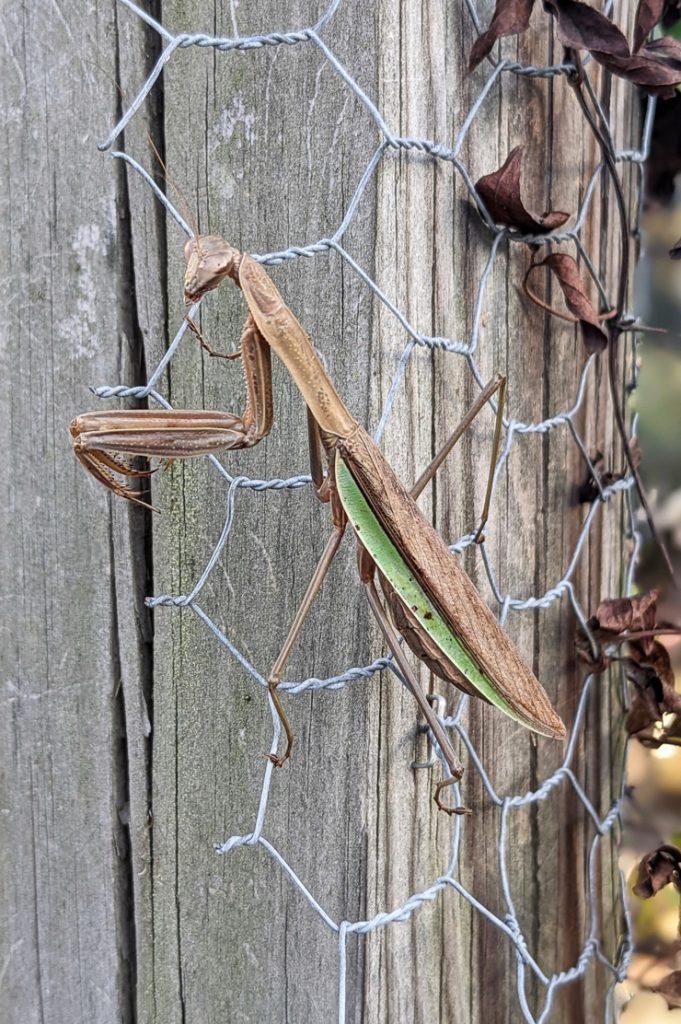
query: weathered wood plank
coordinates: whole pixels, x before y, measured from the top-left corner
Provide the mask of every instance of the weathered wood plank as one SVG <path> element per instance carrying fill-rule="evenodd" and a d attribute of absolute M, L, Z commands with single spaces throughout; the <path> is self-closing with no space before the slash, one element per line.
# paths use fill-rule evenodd
<path fill-rule="evenodd" d="M 263 851 L 239 850 L 217 859 L 212 843 L 252 830 L 272 724 L 262 693 L 191 613 L 156 612 L 154 787 L 155 1012 L 164 1020 L 289 1020 L 333 1018 L 337 1001 L 337 942 Z M 328 235 L 335 229 L 377 140 L 367 118 L 314 48 L 306 46 L 216 56 L 205 52 L 182 54 L 165 78 L 166 150 L 171 174 L 194 202 L 198 192 L 201 227 L 224 232 L 238 247 L 259 252 Z M 368 854 L 363 806 L 370 798 L 376 753 L 366 721 L 368 702 L 375 698 L 376 681 L 337 693 L 303 695 L 287 702 L 298 743 L 292 764 L 275 776 L 264 832 L 335 920 L 365 913 L 364 878 Z M 235 526 L 227 548 L 200 602 L 235 644 L 266 674 L 275 657 L 329 530 L 324 513 L 308 491 L 238 494 Z M 370 370 L 371 299 L 333 254 L 312 262 L 288 263 L 273 274 L 320 347 L 333 374 L 355 398 L 352 409 L 364 419 Z M 225 487 L 208 465 L 183 466 L 161 482 L 159 500 L 166 513 L 155 531 L 156 591 L 185 593 L 197 577 L 218 535 L 225 508 Z M 365 605 L 355 581 L 352 551 L 347 548 L 291 662 L 287 677 L 325 676 L 344 666 L 369 660 Z M 230 470 L 261 478 L 307 471 L 303 404 L 277 365 L 276 426 L 265 445 L 225 460 Z M 190 338 L 173 364 L 170 398 L 175 405 L 238 408 L 243 400 L 239 367 L 205 359 Z M 244 302 L 227 287 L 206 304 L 203 323 L 209 337 L 223 349 L 238 337 Z M 238 31 L 305 25 L 313 16 L 312 5 L 271 5 L 238 12 Z M 338 19 L 335 47 L 345 61 L 374 33 L 371 11 L 345 10 Z M 210 26 L 219 33 L 233 33 L 229 10 L 165 4 L 164 17 L 170 25 Z M 182 241 L 173 230 L 168 241 L 170 322 L 177 325 L 181 311 Z M 370 194 L 352 232 L 353 253 L 365 264 L 373 228 Z M 350 950 L 350 1003 L 361 1006 L 362 974 L 356 948 Z M 376 65 L 366 51 L 358 68 L 371 87 Z M 310 985 L 312 963 L 320 984 Z"/>
<path fill-rule="evenodd" d="M 270 726 L 265 706 L 258 700 L 258 730 L 223 691 L 199 692 L 196 685 L 220 672 L 239 697 L 250 684 L 186 613 L 169 621 L 158 614 L 158 664 L 171 708 L 155 771 L 157 783 L 177 780 L 157 805 L 169 829 L 157 851 L 176 881 L 161 903 L 178 927 L 161 924 L 160 986 L 206 1014 L 229 1011 L 250 1019 L 298 1019 L 310 1010 L 310 992 L 322 1017 L 335 1013 L 337 954 L 286 879 L 271 888 L 272 864 L 234 852 L 219 875 L 230 896 L 222 913 L 183 913 L 186 889 L 198 884 L 196 841 L 206 848 L 205 872 L 215 871 L 206 828 L 218 825 L 227 807 L 249 807 L 225 831 L 249 829 L 261 769 L 251 752 L 265 748 Z M 303 47 L 282 53 L 199 57 L 166 78 L 166 142 L 173 174 L 207 189 L 200 205 L 202 228 L 225 231 L 236 244 L 261 251 L 314 240 L 340 219 L 339 191 L 349 195 L 371 124 L 342 105 L 343 88 Z M 410 700 L 388 679 L 363 691 L 290 700 L 294 728 L 304 737 L 286 777 L 276 778 L 265 831 L 335 918 L 393 907 L 442 872 L 451 831 L 426 802 L 431 779 L 408 770 L 416 718 Z M 376 225 L 362 218 L 352 233 L 350 251 L 421 330 L 464 338 L 470 329 L 475 289 L 489 246 L 451 169 L 388 155 L 379 168 Z M 460 1016 L 514 1020 L 514 956 L 506 941 L 460 904 L 422 911 L 413 924 L 368 938 L 364 994 L 350 990 L 350 1019 L 436 1019 L 443 1005 Z M 483 79 L 464 80 L 458 56 L 470 43 L 470 29 L 437 5 L 425 8 L 383 3 L 374 22 L 364 10 L 346 27 L 343 12 L 326 36 L 400 134 L 447 139 L 474 100 Z M 214 580 L 208 611 L 263 672 L 272 661 L 315 560 L 319 529 L 304 492 L 289 496 L 242 496 L 221 582 Z M 580 511 L 564 512 L 581 469 L 574 445 L 565 433 L 528 439 L 512 458 L 497 500 L 490 541 L 493 563 L 509 592 L 523 596 L 546 589 L 561 576 L 576 540 Z M 287 264 L 273 274 L 325 354 L 335 379 L 357 413 L 375 425 L 407 337 L 391 316 L 325 257 L 305 266 Z M 527 254 L 501 252 L 486 298 L 480 362 L 484 377 L 501 368 L 510 374 L 512 416 L 536 421 L 571 404 L 584 356 L 574 330 L 559 331 L 514 294 Z M 491 170 L 529 133 L 527 197 L 541 206 L 557 190 L 566 208 L 576 210 L 587 167 L 594 167 L 595 151 L 572 107 L 565 115 L 571 155 L 557 136 L 542 178 L 531 170 L 544 161 L 554 105 L 571 106 L 566 84 L 506 79 L 482 109 L 463 153 L 474 174 Z M 568 941 L 558 929 L 563 893 L 555 893 L 555 862 L 570 865 L 567 902 L 582 885 L 586 830 L 566 841 L 562 821 L 580 817 L 573 797 L 558 797 L 551 807 L 520 813 L 511 825 L 510 875 L 517 887 L 522 924 L 560 970 L 579 952 L 583 914 Z M 462 360 L 418 350 L 408 371 L 384 445 L 403 478 L 411 480 L 474 393 Z M 334 671 L 378 649 L 348 563 L 341 578 L 328 587 L 290 669 L 293 677 Z M 204 469 L 183 467 L 166 498 L 178 512 L 156 535 L 157 560 L 168 566 L 169 590 L 185 592 L 210 548 L 204 504 L 220 510 L 222 489 Z M 471 734 L 495 780 L 510 794 L 535 784 L 558 765 L 561 751 L 535 747 L 486 708 L 470 711 Z M 569 714 L 575 703 L 571 613 L 564 603 L 538 616 L 512 617 L 509 626 Z M 451 537 L 469 528 L 481 503 L 489 423 L 477 425 L 438 488 L 437 520 Z M 272 436 L 259 450 L 227 459 L 232 472 L 285 476 L 304 467 L 302 413 L 290 384 L 278 370 L 278 421 Z M 482 789 L 471 773 L 466 788 L 477 815 L 466 827 L 461 879 L 484 901 L 498 908 L 500 896 L 495 858 L 499 813 L 483 808 Z M 223 404 L 220 367 L 204 362 L 190 344 L 176 364 L 171 397 L 177 404 Z M 243 32 L 307 23 L 310 12 L 271 7 L 237 14 Z M 222 295 L 205 316 L 211 338 L 236 334 L 235 296 Z M 177 4 L 165 10 L 171 24 L 234 32 L 236 26 Z M 269 936 L 268 969 L 241 989 L 245 949 L 257 948 L 265 926 Z M 341 749 L 362 749 L 364 763 L 340 762 L 345 773 L 329 775 L 324 735 L 330 733 Z M 357 863 L 338 851 L 356 850 L 356 834 L 365 834 L 371 855 Z M 536 54 L 539 33 L 521 45 L 523 59 L 550 59 L 550 52 Z M 343 165 L 334 169 L 329 140 L 335 123 Z M 180 282 L 181 262 L 171 247 L 169 280 Z M 381 39 L 376 62 L 356 40 Z M 223 948 L 228 934 L 235 940 L 218 968 L 211 953 Z M 213 751 L 230 749 L 232 767 L 216 765 Z M 489 985 L 459 984 L 463 974 L 490 979 Z M 264 586 L 252 617 L 253 576 Z M 484 588 L 486 584 L 471 554 L 465 560 Z M 337 897 L 348 889 L 358 894 L 353 907 Z M 181 552 L 179 576 L 165 552 Z M 348 974 L 361 972 L 361 946 Z M 259 530 L 247 525 L 257 506 Z M 536 908 L 551 904 L 545 924 Z M 308 840 L 322 831 L 324 848 Z M 233 765 L 236 733 L 241 764 Z M 309 928 L 317 955 L 310 961 Z"/>
<path fill-rule="evenodd" d="M 207 462 L 177 464 L 154 480 L 155 521 L 113 502 L 78 469 L 58 431 L 85 400 L 72 394 L 82 383 L 141 383 L 182 320 L 183 237 L 135 175 L 95 154 L 93 143 L 116 114 L 117 94 L 101 69 L 65 62 L 83 31 L 98 62 L 132 95 L 158 56 L 160 42 L 127 9 L 67 9 L 48 45 L 37 47 L 16 13 L 6 17 L 16 83 L 9 77 L 9 193 L 2 199 L 9 329 L 2 355 L 8 390 L 3 427 L 12 457 L 6 516 L 18 518 L 25 608 L 18 603 L 16 547 L 3 546 L 8 662 L 6 796 L 14 836 L 2 855 L 3 910 L 8 906 L 6 1005 L 23 1020 L 137 1020 L 146 1024 L 334 1020 L 338 1001 L 338 941 L 264 849 L 245 846 L 219 858 L 212 844 L 253 830 L 273 725 L 263 691 L 190 610 L 143 608 L 146 593 L 188 594 L 224 526 L 227 485 Z M 369 116 L 312 44 L 229 53 L 193 48 L 175 54 L 147 105 L 126 132 L 126 149 L 153 168 L 147 129 L 168 162 L 168 189 L 190 222 L 259 253 L 332 235 L 380 137 Z M 274 776 L 263 832 L 334 921 L 355 920 L 398 906 L 446 870 L 453 824 L 434 810 L 431 773 L 410 768 L 425 752 L 414 703 L 391 674 L 285 699 L 297 740 L 292 763 Z M 386 153 L 343 243 L 421 332 L 464 339 L 471 333 L 477 287 L 491 244 L 453 168 L 413 155 Z M 509 942 L 450 890 L 411 920 L 347 942 L 347 1022 L 517 1021 L 516 957 Z M 323 37 L 399 134 L 451 142 L 489 72 L 463 73 L 473 27 L 459 5 L 383 0 L 377 5 L 342 4 Z M 329 532 L 327 515 L 305 488 L 293 491 L 237 492 L 233 532 L 200 598 L 200 606 L 265 677 L 274 660 Z M 566 429 L 519 440 L 500 479 L 488 533 L 489 557 L 504 594 L 541 594 L 561 578 L 585 512 L 570 502 L 583 467 Z M 315 341 L 353 414 L 375 428 L 408 335 L 335 252 L 275 267 L 271 274 Z M 597 157 L 566 82 L 503 76 L 482 106 L 461 153 L 474 178 L 499 166 L 514 144 L 526 144 L 524 191 L 530 206 L 576 210 Z M 584 881 L 589 824 L 575 796 L 561 790 L 539 807 L 513 813 L 509 828 L 508 865 L 519 921 L 547 973 L 572 964 L 587 926 Z M 584 359 L 579 335 L 529 307 L 519 292 L 528 250 L 502 243 L 486 292 L 477 359 L 483 379 L 500 370 L 509 376 L 509 416 L 525 423 L 570 407 Z M 405 481 L 412 481 L 477 393 L 463 357 L 419 348 L 413 354 L 384 437 L 384 449 Z M 288 679 L 331 675 L 381 654 L 347 543 L 286 671 Z M 465 714 L 470 736 L 501 795 L 534 788 L 561 763 L 561 747 L 532 739 L 490 709 L 475 704 Z M 581 680 L 573 655 L 574 620 L 566 600 L 538 612 L 511 613 L 507 625 L 570 724 Z M 421 503 L 450 540 L 472 528 L 481 506 L 493 422 L 483 415 Z M 221 459 L 230 473 L 257 478 L 287 477 L 307 470 L 304 407 L 281 365 L 275 365 L 276 423 L 260 447 Z M 162 17 L 169 28 L 232 35 L 302 27 L 320 16 L 318 3 L 275 0 L 252 7 L 167 0 Z M 459 878 L 478 899 L 503 916 L 497 852 L 500 818 L 470 765 L 462 791 L 474 814 L 463 826 Z M 175 406 L 240 410 L 243 400 L 239 365 L 208 359 L 188 334 L 159 387 Z M 590 707 L 587 739 L 578 746 L 578 775 L 602 814 L 619 784 L 610 696 L 600 687 Z M 619 581 L 619 506 L 604 510 L 573 580 L 585 609 Z M 204 302 L 202 328 L 220 350 L 235 345 L 244 313 L 243 300 L 228 282 Z M 604 374 L 595 367 L 579 426 L 591 448 L 616 449 Z M 584 238 L 600 271 L 610 280 L 617 260 L 609 205 L 596 198 Z M 603 1001 L 609 977 L 597 969 L 586 984 L 571 986 L 556 1002 L 557 1019 L 582 1019 Z M 503 53 L 539 64 L 553 59 L 542 14 L 526 38 L 504 42 Z M 607 916 L 615 862 L 608 847 L 599 871 Z M 491 601 L 480 557 L 468 550 L 463 563 Z M 44 456 L 36 471 L 35 440 L 23 428 L 38 410 Z M 20 118 L 29 117 L 52 148 L 30 145 Z M 632 117 L 630 92 L 615 91 L 620 121 Z M 58 73 L 63 82 L 53 98 L 43 83 Z M 42 280 L 34 253 L 49 253 Z M 37 199 L 24 180 L 46 183 Z M 18 290 L 32 305 L 11 304 Z M 543 993 L 529 982 L 531 1003 Z"/>
<path fill-rule="evenodd" d="M 140 685 L 138 634 L 132 614 L 134 564 L 126 537 L 128 516 L 79 467 L 71 453 L 67 429 L 70 419 L 93 401 L 86 387 L 126 375 L 133 341 L 122 305 L 120 191 L 95 146 L 102 129 L 115 115 L 115 20 L 111 3 L 63 3 L 47 10 L 31 5 L 6 5 L 1 12 L 3 60 L 0 93 L 6 128 L 0 205 L 3 297 L 1 446 L 4 453 L 2 576 L 2 784 L 3 834 L 0 856 L 0 902 L 3 924 L 0 936 L 0 1016 L 7 1021 L 101 1024 L 135 1019 L 135 930 L 131 912 L 133 883 L 129 830 L 129 773 L 137 754 L 127 748 L 127 726 L 134 732 L 143 718 L 143 709 L 127 710 L 126 702 Z"/>

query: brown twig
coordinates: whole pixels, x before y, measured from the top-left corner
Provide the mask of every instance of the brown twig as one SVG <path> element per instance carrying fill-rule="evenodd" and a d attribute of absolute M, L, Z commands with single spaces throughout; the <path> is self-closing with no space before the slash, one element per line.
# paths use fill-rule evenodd
<path fill-rule="evenodd" d="M 604 641 L 607 644 L 619 645 L 627 642 L 634 641 L 666 635 L 671 636 L 681 636 L 681 628 L 675 627 L 661 628 L 637 631 L 619 635 Z"/>
<path fill-rule="evenodd" d="M 671 736 L 663 736 L 657 737 L 642 732 L 635 734 L 635 738 L 646 745 L 658 748 L 665 745 L 677 746 L 681 747 L 681 737 Z"/>

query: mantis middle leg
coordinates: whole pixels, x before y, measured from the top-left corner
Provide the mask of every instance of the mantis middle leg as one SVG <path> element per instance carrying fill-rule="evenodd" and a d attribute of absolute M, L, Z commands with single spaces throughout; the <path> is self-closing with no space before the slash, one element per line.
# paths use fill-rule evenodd
<path fill-rule="evenodd" d="M 316 493 L 320 500 L 331 504 L 334 527 L 311 579 L 280 652 L 268 678 L 268 689 L 286 736 L 286 747 L 283 755 L 267 754 L 268 758 L 279 768 L 290 756 L 294 739 L 289 723 L 277 691 L 283 671 L 309 612 L 313 605 L 340 546 L 347 524 L 345 514 L 334 489 L 331 472 L 324 475 L 323 464 L 323 447 L 318 425 L 308 409 L 308 433 L 311 474 Z"/>
<path fill-rule="evenodd" d="M 494 473 L 500 445 L 502 429 L 506 387 L 506 378 L 497 374 L 489 382 L 435 457 L 422 473 L 411 490 L 411 496 L 415 499 L 420 495 L 465 432 L 492 396 L 498 391 L 498 404 L 486 491 L 481 518 L 475 536 L 475 543 L 481 543 L 484 539 L 483 529 L 488 519 L 494 479 Z"/>
<path fill-rule="evenodd" d="M 281 680 L 281 675 L 306 618 L 318 594 L 339 547 L 345 531 L 345 522 L 334 524 L 334 530 L 329 538 L 290 628 L 288 635 L 268 678 L 268 689 L 286 736 L 286 747 L 283 755 L 267 754 L 268 758 L 274 763 L 276 767 L 281 767 L 290 756 L 294 739 L 288 720 L 283 708 L 277 689 Z"/>

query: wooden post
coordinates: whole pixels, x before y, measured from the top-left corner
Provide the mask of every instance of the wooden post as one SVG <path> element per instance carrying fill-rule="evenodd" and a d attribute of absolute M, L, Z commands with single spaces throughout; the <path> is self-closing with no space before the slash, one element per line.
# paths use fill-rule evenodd
<path fill-rule="evenodd" d="M 27 2 L 1 12 L 7 59 L 0 94 L 8 115 L 2 224 L 4 310 L 2 450 L 6 453 L 3 562 L 3 839 L 0 855 L 0 1009 L 8 1021 L 164 1024 L 327 1022 L 338 1017 L 339 941 L 264 847 L 243 845 L 220 857 L 213 844 L 253 833 L 273 723 L 262 689 L 190 609 L 144 607 L 144 596 L 189 594 L 218 539 L 226 514 L 227 486 L 208 461 L 178 463 L 153 480 L 154 500 L 164 513 L 152 519 L 98 488 L 72 458 L 66 429 L 73 414 L 98 405 L 86 385 L 142 385 L 182 321 L 183 236 L 138 177 L 95 149 L 159 57 L 161 40 L 124 7 L 66 2 L 46 15 Z M 225 53 L 196 46 L 177 52 L 124 138 L 127 151 L 153 169 L 149 131 L 168 164 L 168 193 L 190 222 L 259 254 L 333 235 L 380 138 L 373 120 L 313 42 Z M 334 922 L 371 919 L 429 888 L 448 868 L 454 824 L 434 808 L 432 771 L 410 767 L 428 753 L 413 700 L 390 673 L 285 699 L 297 741 L 292 762 L 273 777 L 263 834 Z M 347 252 L 423 335 L 468 341 L 491 241 L 454 166 L 413 153 L 387 151 L 342 242 Z M 518 1022 L 517 956 L 510 940 L 449 886 L 405 922 L 347 937 L 346 1022 Z M 383 0 L 342 3 L 321 36 L 397 134 L 451 144 L 491 70 L 464 73 L 475 30 L 460 4 Z M 305 489 L 238 490 L 230 539 L 200 598 L 201 608 L 264 677 L 272 665 L 329 531 L 326 512 Z M 545 594 L 564 577 L 587 510 L 574 500 L 585 469 L 566 425 L 519 437 L 499 481 L 487 534 L 490 563 L 504 593 L 522 599 Z M 587 858 L 595 827 L 565 780 L 541 803 L 510 811 L 506 858 L 516 913 L 531 952 L 548 976 L 573 966 L 588 935 Z M 500 166 L 514 145 L 525 145 L 523 194 L 533 208 L 578 211 L 599 156 L 565 80 L 501 74 L 470 128 L 459 157 L 474 180 Z M 272 268 L 272 277 L 315 341 L 354 415 L 375 429 L 409 335 L 334 249 Z M 484 294 L 476 358 L 482 376 L 509 375 L 508 415 L 520 423 L 538 423 L 572 407 L 585 359 L 579 332 L 531 307 L 518 290 L 530 257 L 527 247 L 502 241 Z M 465 356 L 420 346 L 413 352 L 384 433 L 384 449 L 403 480 L 412 482 L 478 392 Z M 287 680 L 332 676 L 383 653 L 356 576 L 354 546 L 347 543 L 286 671 Z M 565 753 L 476 702 L 465 712 L 466 729 L 498 794 L 511 797 L 535 789 L 558 768 Z M 508 627 L 571 728 L 584 676 L 574 657 L 575 617 L 565 595 L 545 608 L 508 614 Z M 493 425 L 488 413 L 473 426 L 422 503 L 449 541 L 471 530 L 481 507 Z M 161 18 L 170 30 L 242 36 L 308 27 L 320 16 L 319 3 L 276 0 L 250 5 L 165 0 Z M 616 686 L 596 679 L 572 766 L 601 817 L 619 793 L 622 742 Z M 498 850 L 500 818 L 464 748 L 464 797 L 474 814 L 463 823 L 457 878 L 475 898 L 503 919 Z M 269 480 L 307 472 L 304 406 L 280 364 L 275 366 L 275 428 L 263 445 L 221 458 L 230 475 Z M 175 407 L 242 409 L 240 364 L 208 359 L 187 334 L 158 388 Z M 622 587 L 623 505 L 620 497 L 600 509 L 571 579 L 585 611 Z M 594 366 L 575 425 L 588 445 L 619 465 L 604 369 Z M 553 1020 L 600 1019 L 612 975 L 594 959 L 584 979 L 556 992 Z M 609 834 L 596 865 L 602 953 L 614 960 L 620 929 L 616 854 Z M 609 286 L 619 257 L 608 189 L 589 207 L 581 239 Z M 202 329 L 221 351 L 234 347 L 245 310 L 241 296 L 227 283 L 203 303 Z M 528 35 L 504 44 L 504 56 L 539 66 L 561 59 L 540 10 Z M 607 99 L 619 145 L 637 144 L 633 92 L 617 84 Z M 468 548 L 462 562 L 487 598 L 494 602 L 478 551 Z M 539 1008 L 547 993 L 528 971 L 527 1002 Z"/>

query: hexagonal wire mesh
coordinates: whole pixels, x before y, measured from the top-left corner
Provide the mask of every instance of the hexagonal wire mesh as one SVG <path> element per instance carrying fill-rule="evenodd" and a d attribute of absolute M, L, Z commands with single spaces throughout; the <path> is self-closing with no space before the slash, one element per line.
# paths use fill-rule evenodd
<path fill-rule="evenodd" d="M 224 52 L 301 44 L 314 46 L 367 110 L 381 138 L 334 235 L 311 243 L 253 257 L 266 266 L 335 251 L 399 322 L 407 337 L 374 437 L 380 440 L 411 357 L 417 346 L 435 348 L 464 359 L 478 386 L 484 386 L 475 358 L 486 286 L 502 241 L 544 246 L 552 242 L 569 242 L 592 278 L 605 305 L 606 291 L 579 237 L 604 165 L 598 165 L 586 188 L 576 222 L 572 228 L 532 237 L 495 225 L 459 156 L 468 131 L 486 98 L 506 73 L 541 78 L 568 74 L 574 68 L 568 63 L 537 67 L 501 60 L 495 64 L 450 147 L 427 139 L 394 136 L 375 105 L 320 37 L 342 1 L 333 0 L 316 25 L 302 30 L 232 38 L 214 37 L 199 33 L 173 34 L 130 0 L 120 0 L 160 35 L 165 48 L 141 89 L 100 149 L 109 149 L 142 104 L 176 50 L 197 46 Z M 512 796 L 497 793 L 467 733 L 463 717 L 470 697 L 461 695 L 455 715 L 441 719 L 444 725 L 458 733 L 492 803 L 501 809 L 498 843 L 498 865 L 506 912 L 502 919 L 477 900 L 456 878 L 461 831 L 459 818 L 455 821 L 448 869 L 427 888 L 410 896 L 403 905 L 361 921 L 333 921 L 289 864 L 263 836 L 273 764 L 266 764 L 253 832 L 233 836 L 215 847 L 223 855 L 237 847 L 260 845 L 288 876 L 292 885 L 339 940 L 339 1024 L 345 1022 L 346 945 L 349 934 L 362 935 L 409 919 L 420 907 L 452 889 L 509 938 L 516 951 L 518 1003 L 526 1023 L 540 1024 L 549 1018 L 555 990 L 581 977 L 595 958 L 612 973 L 613 984 L 625 975 L 630 953 L 628 934 L 621 942 L 616 964 L 611 962 L 601 948 L 596 900 L 596 860 L 599 844 L 619 818 L 619 798 L 601 819 L 570 767 L 583 723 L 593 677 L 585 679 L 562 765 L 534 791 Z M 454 165 L 491 236 L 489 255 L 479 281 L 471 330 L 466 340 L 427 336 L 418 331 L 344 248 L 342 240 L 385 153 L 397 150 L 414 151 Z M 547 799 L 557 786 L 571 785 L 595 828 L 588 859 L 590 928 L 572 968 L 547 976 L 528 948 L 516 914 L 506 854 L 509 815 L 518 808 Z M 483 563 L 504 622 L 508 613 L 546 608 L 566 595 L 586 636 L 590 631 L 571 582 L 601 503 L 622 495 L 630 550 L 626 576 L 626 591 L 631 591 L 640 538 L 636 529 L 632 495 L 633 479 L 628 476 L 605 488 L 586 514 L 572 556 L 561 578 L 542 595 L 521 598 L 505 592 L 495 576 L 483 542 L 481 548 Z M 231 476 L 215 457 L 207 456 L 227 486 L 227 512 L 222 532 L 198 581 L 189 594 L 156 596 L 147 600 L 148 607 L 189 608 L 265 692 L 268 682 L 199 605 L 200 594 L 229 537 L 234 519 L 236 491 L 245 488 L 258 491 L 304 488 L 312 481 L 308 475 L 262 480 Z M 504 441 L 495 469 L 494 486 L 514 444 L 528 435 L 567 428 L 593 472 L 586 448 L 575 422 L 584 401 L 587 382 L 596 362 L 593 355 L 586 361 L 572 406 L 542 421 L 526 423 L 504 418 Z M 186 332 L 185 319 L 144 387 L 102 386 L 92 389 L 97 398 L 148 398 L 167 410 L 170 406 L 156 388 Z M 337 689 L 388 668 L 396 672 L 392 657 L 382 657 L 368 665 L 352 667 L 333 677 L 280 684 L 290 696 L 314 689 Z M 614 152 L 618 161 L 629 161 L 639 167 L 639 192 L 653 124 L 655 101 L 649 98 L 639 149 Z M 127 153 L 115 151 L 111 155 L 127 162 L 142 178 L 188 237 L 195 234 L 145 169 Z M 526 999 L 525 978 L 530 971 L 545 989 L 545 1000 L 536 1016 Z M 471 532 L 449 546 L 457 554 L 475 542 Z M 277 751 L 280 723 L 270 701 L 273 725 L 272 753 Z M 482 30 L 471 0 L 465 2 L 477 31 Z M 188 312 L 194 317 L 199 301 Z"/>

